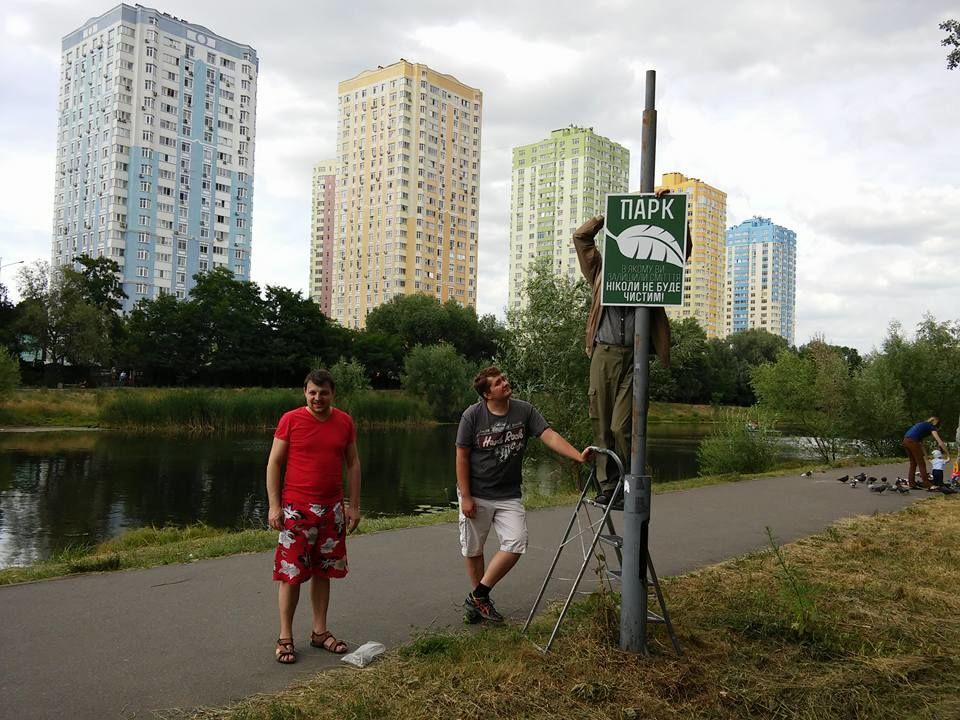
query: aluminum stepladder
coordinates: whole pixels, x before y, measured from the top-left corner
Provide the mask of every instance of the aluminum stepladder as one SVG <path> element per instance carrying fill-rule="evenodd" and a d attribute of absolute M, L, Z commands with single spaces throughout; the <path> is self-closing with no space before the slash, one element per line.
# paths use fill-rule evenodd
<path fill-rule="evenodd" d="M 608 580 L 619 580 L 622 572 L 622 538 L 616 532 L 611 516 L 615 498 L 621 497 L 624 475 L 622 462 L 613 451 L 591 446 L 595 461 L 589 477 L 583 488 L 552 562 L 522 630 L 526 633 L 541 603 L 563 551 L 567 545 L 580 539 L 583 561 L 570 589 L 548 641 L 542 651 L 549 652 L 585 572 L 600 542 L 613 546 L 619 567 L 615 569 L 604 567 Z M 661 611 L 660 615 L 648 610 L 646 622 L 665 625 L 674 649 L 678 656 L 681 652 L 648 548 L 646 554 L 646 572 L 643 577 L 644 592 L 651 584 L 655 592 Z M 619 473 L 617 482 L 611 501 L 605 506 L 599 505 L 586 497 L 591 491 L 600 489 L 596 476 L 596 457 L 603 454 L 613 460 Z M 603 511 L 598 521 L 592 518 L 588 509 L 592 506 Z M 585 544 L 585 537 L 589 537 L 589 545 Z"/>

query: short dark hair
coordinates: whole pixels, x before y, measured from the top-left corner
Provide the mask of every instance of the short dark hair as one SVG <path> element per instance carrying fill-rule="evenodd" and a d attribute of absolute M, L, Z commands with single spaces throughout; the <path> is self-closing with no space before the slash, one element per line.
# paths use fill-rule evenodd
<path fill-rule="evenodd" d="M 314 369 L 308 373 L 304 381 L 303 386 L 305 390 L 309 382 L 311 382 L 319 387 L 327 384 L 334 393 L 335 391 L 335 381 L 330 372 L 324 369 Z"/>
<path fill-rule="evenodd" d="M 503 374 L 500 369 L 494 366 L 490 366 L 479 371 L 473 382 L 476 391 L 481 398 L 485 397 L 485 393 L 489 390 L 490 384 L 490 380 Z"/>

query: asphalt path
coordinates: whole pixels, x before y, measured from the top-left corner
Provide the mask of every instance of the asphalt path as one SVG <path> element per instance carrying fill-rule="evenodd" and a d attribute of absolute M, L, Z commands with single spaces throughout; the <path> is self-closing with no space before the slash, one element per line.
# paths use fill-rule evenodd
<path fill-rule="evenodd" d="M 0 716 L 12 718 L 148 718 L 174 710 L 223 705 L 254 694 L 276 691 L 338 663 L 338 658 L 309 646 L 310 617 L 307 587 L 294 623 L 299 661 L 287 667 L 273 661 L 277 623 L 276 588 L 271 579 L 272 553 L 257 553 L 149 569 L 86 575 L 0 588 Z M 768 526 L 781 544 L 819 532 L 840 518 L 898 510 L 930 494 L 915 490 L 908 495 L 878 494 L 837 482 L 836 478 L 856 469 L 744 481 L 654 495 L 649 543 L 656 571 L 662 577 L 679 574 L 766 547 Z M 350 575 L 334 583 L 328 624 L 352 648 L 371 639 L 394 648 L 422 630 L 461 624 L 462 602 L 469 589 L 459 551 L 456 523 L 357 536 L 348 540 Z M 493 597 L 510 622 L 522 622 L 532 604 L 573 509 L 564 507 L 529 512 L 530 545 L 526 556 L 497 587 Z M 569 579 L 580 565 L 578 544 L 566 549 L 557 574 Z M 865 468 L 868 474 L 893 478 L 906 470 L 905 464 Z M 564 597 L 570 585 L 553 582 L 548 597 Z M 589 572 L 581 589 L 597 582 Z M 487 554 L 496 550 L 492 532 Z"/>

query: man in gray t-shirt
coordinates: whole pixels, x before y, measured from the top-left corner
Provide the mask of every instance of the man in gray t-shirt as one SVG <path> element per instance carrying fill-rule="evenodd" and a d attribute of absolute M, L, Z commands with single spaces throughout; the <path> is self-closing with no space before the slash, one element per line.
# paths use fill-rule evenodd
<path fill-rule="evenodd" d="M 538 437 L 556 453 L 582 463 L 589 457 L 589 450 L 579 452 L 549 426 L 537 409 L 527 402 L 512 399 L 512 390 L 506 378 L 498 368 L 490 367 L 481 371 L 473 382 L 481 400 L 465 410 L 461 418 L 456 439 L 456 468 L 460 513 L 460 543 L 472 589 L 465 603 L 468 621 L 483 619 L 502 621 L 489 596 L 491 588 L 508 573 L 526 550 L 527 531 L 524 508 L 521 501 L 521 471 L 524 452 L 529 438 Z M 491 526 L 495 528 L 500 542 L 500 548 L 485 568 L 483 548 Z"/>

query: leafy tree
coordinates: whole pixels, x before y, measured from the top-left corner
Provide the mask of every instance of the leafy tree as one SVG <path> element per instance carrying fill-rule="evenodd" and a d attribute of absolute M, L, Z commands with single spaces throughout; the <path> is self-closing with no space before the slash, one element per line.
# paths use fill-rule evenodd
<path fill-rule="evenodd" d="M 531 266 L 525 291 L 528 303 L 522 309 L 507 311 L 507 337 L 495 362 L 508 375 L 517 395 L 534 403 L 554 427 L 577 447 L 587 443 L 592 435 L 588 410 L 589 360 L 584 351 L 584 331 L 591 298 L 588 285 L 583 281 L 573 282 L 564 277 L 554 276 L 548 261 L 542 259 Z"/>
<path fill-rule="evenodd" d="M 44 361 L 61 367 L 65 362 L 78 366 L 108 363 L 112 352 L 111 333 L 114 316 L 112 312 L 89 302 L 84 294 L 83 274 L 71 269 L 51 269 L 47 262 L 38 261 L 21 269 L 18 275 L 20 291 L 23 299 L 19 308 L 19 330 L 27 339 L 25 345 L 39 353 Z"/>
<path fill-rule="evenodd" d="M 651 362 L 650 373 L 650 399 L 673 402 L 694 403 L 709 401 L 709 394 L 706 359 L 707 341 L 705 332 L 696 319 L 691 317 L 677 321 L 670 320 L 671 333 L 670 366 L 666 369 L 657 362 Z"/>
<path fill-rule="evenodd" d="M 929 313 L 917 326 L 913 341 L 907 339 L 898 323 L 891 323 L 887 336 L 882 345 L 883 356 L 903 389 L 908 423 L 937 414 L 949 425 L 960 411 L 960 322 L 939 322 Z"/>
<path fill-rule="evenodd" d="M 821 457 L 828 462 L 835 460 L 843 438 L 848 437 L 851 429 L 850 412 L 852 381 L 845 362 L 838 351 L 823 343 L 811 343 L 807 353 L 803 355 L 789 351 L 782 351 L 775 362 L 762 365 L 753 371 L 753 382 L 761 407 L 779 414 L 800 425 L 806 435 L 811 436 Z"/>
<path fill-rule="evenodd" d="M 265 305 L 256 282 L 236 280 L 231 271 L 222 266 L 194 276 L 196 283 L 190 294 L 190 304 L 195 311 L 199 330 L 196 340 L 201 355 L 205 361 L 199 368 L 199 376 L 203 382 L 219 385 L 255 385 L 264 377 L 269 364 L 268 350 L 264 330 Z"/>
<path fill-rule="evenodd" d="M 398 296 L 372 310 L 367 317 L 366 327 L 369 332 L 396 336 L 401 339 L 404 348 L 407 352 L 417 345 L 430 345 L 446 340 L 447 322 L 447 314 L 442 304 L 434 297 L 420 293 Z"/>
<path fill-rule="evenodd" d="M 947 57 L 947 70 L 953 70 L 960 66 L 960 21 L 953 19 L 940 23 L 939 28 L 949 34 L 940 42 L 943 47 L 954 48 L 949 53 Z"/>
<path fill-rule="evenodd" d="M 462 306 L 452 299 L 442 304 L 433 296 L 418 293 L 410 295 L 397 296 L 374 309 L 367 317 L 366 332 L 382 335 L 390 335 L 400 339 L 403 349 L 407 352 L 417 345 L 427 345 L 445 342 L 450 344 L 461 354 L 475 362 L 494 356 L 504 335 L 504 331 L 491 314 L 478 318 L 474 307 Z"/>
<path fill-rule="evenodd" d="M 18 311 L 15 305 L 9 300 L 7 287 L 0 282 L 0 346 L 8 349 L 16 354 L 20 348 L 19 335 L 17 331 L 18 321 Z"/>
<path fill-rule="evenodd" d="M 50 265 L 45 261 L 37 261 L 21 268 L 17 275 L 18 288 L 21 296 L 21 301 L 17 307 L 18 332 L 23 336 L 25 350 L 36 352 L 44 363 L 47 359 L 47 355 L 52 343 L 55 342 L 55 330 L 51 327 L 50 310 Z"/>
<path fill-rule="evenodd" d="M 448 300 L 443 306 L 447 316 L 446 336 L 451 344 L 469 360 L 479 363 L 494 357 L 505 339 L 506 330 L 493 315 L 489 314 L 478 317 L 476 310 L 473 306 L 462 306 L 454 300 Z"/>
<path fill-rule="evenodd" d="M 364 365 L 373 385 L 377 387 L 395 387 L 399 384 L 403 369 L 405 351 L 400 337 L 380 332 L 372 332 L 368 329 L 352 336 L 353 356 Z"/>
<path fill-rule="evenodd" d="M 730 345 L 725 339 L 711 338 L 706 343 L 704 362 L 706 399 L 713 405 L 728 404 L 752 404 L 752 402 L 745 403 L 741 402 L 738 393 L 740 373 L 740 363 L 733 353 Z M 753 400 L 752 388 L 749 392 L 751 400 Z"/>
<path fill-rule="evenodd" d="M 79 270 L 68 266 L 61 269 L 64 288 L 69 288 L 69 301 L 76 303 L 78 298 L 82 305 L 78 310 L 81 315 L 87 316 L 87 320 L 80 323 L 80 332 L 98 327 L 105 332 L 102 340 L 108 341 L 100 347 L 97 362 L 106 364 L 114 361 L 115 352 L 122 343 L 125 327 L 120 312 L 127 297 L 120 280 L 121 269 L 118 263 L 111 259 L 100 257 L 95 259 L 83 254 L 73 259 L 80 266 Z"/>
<path fill-rule="evenodd" d="M 62 272 L 68 280 L 75 283 L 80 297 L 86 302 L 107 311 L 119 312 L 128 296 L 123 289 L 120 279 L 121 268 L 118 263 L 111 259 L 100 257 L 95 259 L 87 255 L 82 255 L 73 259 L 83 268 L 79 270 L 66 266 Z"/>
<path fill-rule="evenodd" d="M 298 385 L 314 363 L 314 358 L 320 359 L 316 366 L 329 366 L 339 354 L 349 349 L 332 341 L 335 335 L 339 336 L 317 304 L 297 291 L 282 287 L 267 286 L 263 304 L 263 325 L 258 331 L 261 335 L 261 342 L 267 349 L 264 361 L 264 374 L 258 383 L 283 386 Z"/>
<path fill-rule="evenodd" d="M 797 350 L 802 356 L 812 351 L 823 346 L 828 346 L 842 358 L 851 376 L 860 371 L 863 365 L 863 359 L 860 355 L 857 349 L 851 347 L 832 345 L 826 342 L 822 335 L 815 335 L 808 344 L 802 346 Z"/>
<path fill-rule="evenodd" d="M 336 392 L 339 397 L 344 398 L 371 388 L 364 366 L 355 359 L 347 360 L 342 356 L 329 370 L 336 384 Z"/>
<path fill-rule="evenodd" d="M 475 369 L 453 347 L 445 342 L 431 346 L 417 346 L 408 354 L 404 366 L 403 386 L 409 394 L 423 398 L 430 406 L 436 418 L 440 420 L 455 420 L 467 405 L 474 401 L 476 397 L 471 384 Z"/>
<path fill-rule="evenodd" d="M 742 406 L 750 406 L 756 403 L 757 399 L 752 386 L 751 376 L 753 369 L 764 363 L 774 362 L 782 351 L 788 349 L 789 345 L 783 337 L 758 328 L 753 328 L 734 333 L 726 338 L 735 364 L 735 380 L 733 392 L 724 402 Z"/>
<path fill-rule="evenodd" d="M 909 424 L 909 417 L 906 410 L 905 393 L 888 359 L 882 355 L 878 355 L 865 362 L 862 371 L 853 378 L 853 399 L 850 412 L 854 435 L 863 441 L 867 449 L 877 455 L 894 455 L 900 453 L 900 443 L 905 429 Z"/>
<path fill-rule="evenodd" d="M 197 378 L 199 371 L 209 360 L 206 348 L 196 341 L 202 330 L 201 320 L 194 306 L 188 301 L 179 301 L 171 295 L 162 295 L 152 300 L 148 299 L 140 300 L 127 317 L 127 339 L 120 363 L 136 369 L 145 384 L 172 385 L 190 384 Z"/>

